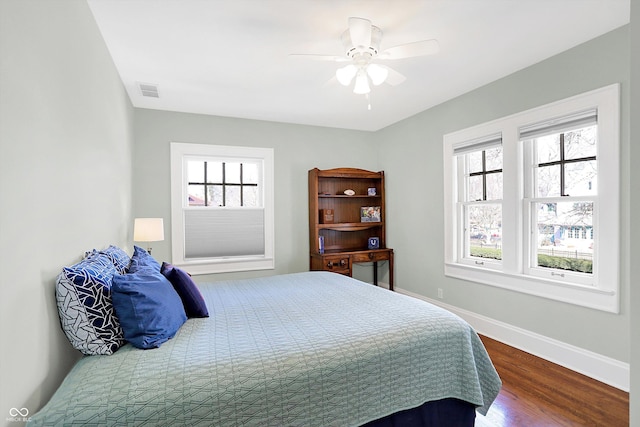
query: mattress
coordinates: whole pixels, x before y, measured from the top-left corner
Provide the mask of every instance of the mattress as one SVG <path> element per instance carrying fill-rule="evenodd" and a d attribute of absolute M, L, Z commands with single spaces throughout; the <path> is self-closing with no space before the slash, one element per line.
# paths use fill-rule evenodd
<path fill-rule="evenodd" d="M 484 415 L 498 394 L 501 382 L 477 334 L 466 322 L 449 312 L 420 300 L 363 283 L 349 277 L 327 272 L 308 272 L 287 275 L 199 284 L 211 317 L 187 320 L 175 337 L 156 349 L 140 350 L 128 344 L 109 356 L 84 356 L 74 367 L 45 407 L 30 418 L 29 426 L 51 425 L 251 426 L 356 426 L 432 401 L 451 398 L 471 403 Z"/>

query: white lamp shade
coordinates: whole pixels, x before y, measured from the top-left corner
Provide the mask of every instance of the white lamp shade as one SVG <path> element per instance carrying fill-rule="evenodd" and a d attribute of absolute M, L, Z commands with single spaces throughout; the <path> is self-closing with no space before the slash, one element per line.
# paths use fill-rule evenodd
<path fill-rule="evenodd" d="M 336 70 L 336 77 L 339 83 L 345 86 L 349 85 L 355 76 L 357 71 L 357 67 L 352 64 L 343 67 Z"/>
<path fill-rule="evenodd" d="M 134 232 L 133 241 L 144 242 L 160 241 L 164 240 L 164 235 L 163 218 L 135 218 L 134 223 Z"/>
<path fill-rule="evenodd" d="M 388 69 L 382 66 L 375 64 L 370 64 L 367 68 L 367 73 L 371 80 L 374 85 L 377 86 L 383 83 L 387 78 L 389 73 Z"/>
<path fill-rule="evenodd" d="M 370 88 L 368 82 L 367 74 L 361 70 L 357 74 L 353 92 L 357 94 L 366 94 L 370 92 Z"/>

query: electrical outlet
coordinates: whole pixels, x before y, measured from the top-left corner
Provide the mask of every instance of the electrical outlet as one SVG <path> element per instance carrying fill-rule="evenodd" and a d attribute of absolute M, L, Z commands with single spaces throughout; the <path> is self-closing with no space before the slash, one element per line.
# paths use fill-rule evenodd
<path fill-rule="evenodd" d="M 437 291 L 437 295 L 439 299 L 443 299 L 444 298 L 443 295 L 443 290 L 442 288 L 438 288 Z"/>

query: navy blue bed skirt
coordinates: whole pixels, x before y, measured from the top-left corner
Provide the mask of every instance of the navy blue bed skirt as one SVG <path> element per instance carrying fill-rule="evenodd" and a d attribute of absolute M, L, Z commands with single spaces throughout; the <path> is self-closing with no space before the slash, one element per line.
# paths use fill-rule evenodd
<path fill-rule="evenodd" d="M 476 410 L 475 405 L 456 399 L 451 398 L 427 402 L 419 407 L 398 412 L 363 425 L 362 427 L 473 427 L 475 422 Z"/>

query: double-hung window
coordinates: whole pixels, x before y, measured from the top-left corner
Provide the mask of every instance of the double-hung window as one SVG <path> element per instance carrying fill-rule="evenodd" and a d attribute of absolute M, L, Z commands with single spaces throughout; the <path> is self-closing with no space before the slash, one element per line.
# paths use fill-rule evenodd
<path fill-rule="evenodd" d="M 199 274 L 274 268 L 273 243 L 273 150 L 261 148 L 175 143 L 171 143 L 172 214 L 172 263 L 185 267 L 192 273 Z"/>
<path fill-rule="evenodd" d="M 444 139 L 445 228 L 445 275 L 464 279 L 612 312 L 619 311 L 619 85 L 607 87 L 447 135 Z"/>
<path fill-rule="evenodd" d="M 566 116 L 521 127 L 519 131 L 519 138 L 525 149 L 525 163 L 529 171 L 525 179 L 525 208 L 530 231 L 527 249 L 530 258 L 526 264 L 526 272 L 534 276 L 558 279 L 570 278 L 571 282 L 589 285 L 594 282 L 594 208 L 598 202 L 597 110 L 590 109 Z"/>
<path fill-rule="evenodd" d="M 502 208 L 503 184 L 502 163 L 503 163 L 501 134 L 496 134 L 456 145 L 453 150 L 462 178 L 458 181 L 459 192 L 462 196 L 459 205 L 459 217 L 462 222 L 461 244 L 459 246 L 459 258 L 462 263 L 468 263 L 472 265 L 480 265 L 490 268 L 500 268 L 502 256 Z"/>

